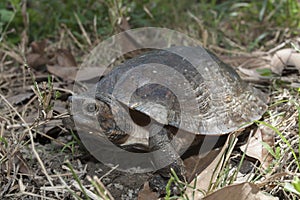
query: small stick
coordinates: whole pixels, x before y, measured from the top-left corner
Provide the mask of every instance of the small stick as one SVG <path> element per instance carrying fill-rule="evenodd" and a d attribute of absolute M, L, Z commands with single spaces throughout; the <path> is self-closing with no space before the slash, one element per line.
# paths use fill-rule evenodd
<path fill-rule="evenodd" d="M 31 144 L 32 150 L 42 169 L 42 170 L 50 184 L 52 185 L 50 186 L 54 186 L 52 179 L 47 172 L 45 167 L 44 164 L 40 158 L 39 154 L 38 153 L 35 148 L 33 136 L 33 134 L 30 127 L 27 125 L 26 126 L 26 127 L 29 133 L 30 137 Z M 26 122 L 23 118 L 19 113 L 7 100 L 1 93 L 0 96 L 4 101 L 18 116 L 23 123 L 24 124 L 28 124 Z M 55 193 L 58 199 L 59 197 L 56 191 Z"/>

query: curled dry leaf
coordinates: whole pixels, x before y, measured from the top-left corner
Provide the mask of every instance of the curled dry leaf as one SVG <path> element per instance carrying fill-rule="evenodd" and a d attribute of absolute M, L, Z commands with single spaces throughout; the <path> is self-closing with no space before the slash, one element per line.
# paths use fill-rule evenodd
<path fill-rule="evenodd" d="M 254 158 L 260 161 L 261 164 L 264 169 L 268 168 L 268 167 L 272 162 L 273 158 L 268 151 L 268 150 L 263 147 L 263 142 L 267 144 L 272 148 L 274 147 L 274 140 L 275 134 L 273 130 L 271 128 L 264 126 L 261 125 L 256 131 L 254 135 L 249 139 L 248 144 L 245 144 L 240 147 L 241 151 L 245 152 L 247 156 Z"/>
<path fill-rule="evenodd" d="M 300 73 L 300 53 L 297 53 L 294 49 L 288 48 L 286 49 L 282 49 L 276 52 L 272 58 L 271 63 L 271 69 L 273 72 L 278 74 L 281 75 L 283 70 L 285 67 L 286 66 L 292 66 L 296 67 L 299 71 Z"/>
<path fill-rule="evenodd" d="M 277 200 L 278 198 L 264 193 L 260 191 L 258 187 L 254 184 L 246 182 L 241 184 L 231 185 L 223 188 L 203 198 L 203 200 L 221 200 L 225 199 L 236 200 Z"/>

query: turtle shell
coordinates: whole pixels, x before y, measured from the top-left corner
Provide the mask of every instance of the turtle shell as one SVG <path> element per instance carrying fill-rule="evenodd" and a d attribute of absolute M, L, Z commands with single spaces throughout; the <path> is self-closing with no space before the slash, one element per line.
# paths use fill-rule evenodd
<path fill-rule="evenodd" d="M 213 54 L 202 47 L 194 47 L 177 46 L 166 49 L 160 50 L 155 50 L 129 60 L 116 67 L 97 83 L 96 98 L 105 101 L 112 107 L 111 101 L 119 102 L 123 108 L 130 112 L 135 111 L 140 113 L 161 124 L 168 125 L 196 134 L 207 135 L 219 135 L 229 133 L 249 124 L 255 120 L 259 119 L 266 110 L 266 95 L 251 86 L 242 80 L 232 67 L 224 63 Z"/>

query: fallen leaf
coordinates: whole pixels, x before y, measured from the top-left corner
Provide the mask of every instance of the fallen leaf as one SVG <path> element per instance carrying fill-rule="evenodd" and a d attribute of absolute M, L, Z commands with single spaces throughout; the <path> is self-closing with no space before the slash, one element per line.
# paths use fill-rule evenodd
<path fill-rule="evenodd" d="M 43 54 L 45 53 L 45 49 L 47 45 L 47 40 L 43 39 L 45 40 L 37 41 L 33 41 L 30 45 L 32 52 L 33 53 L 39 54 Z"/>
<path fill-rule="evenodd" d="M 57 49 L 55 53 L 55 58 L 57 62 L 56 64 L 62 67 L 76 67 L 77 65 L 77 64 L 74 57 L 70 51 L 66 49 Z"/>
<path fill-rule="evenodd" d="M 154 193 L 149 186 L 149 184 L 150 183 L 146 182 L 141 190 L 139 191 L 138 196 L 138 200 L 154 200 L 158 199 L 159 196 L 158 195 L 155 191 Z"/>
<path fill-rule="evenodd" d="M 238 67 L 239 71 L 240 71 L 244 74 L 248 76 L 257 78 L 258 79 L 263 78 L 257 71 L 256 69 L 249 69 L 242 67 Z"/>
<path fill-rule="evenodd" d="M 203 198 L 203 200 L 221 200 L 225 199 L 236 200 L 276 200 L 279 198 L 264 193 L 261 191 L 259 189 L 255 184 L 246 182 L 240 184 L 232 185 L 225 187 L 214 192 Z"/>
<path fill-rule="evenodd" d="M 207 152 L 199 152 L 199 150 L 198 150 L 196 155 L 188 156 L 185 160 L 184 158 L 184 163 L 186 172 L 186 176 L 187 182 L 191 182 L 196 176 L 204 170 L 215 160 L 216 156 L 218 156 L 222 149 L 223 148 L 215 148 Z M 226 138 L 224 137 L 222 146 L 225 144 L 226 140 Z M 205 137 L 204 140 L 205 138 L 207 139 L 209 137 Z M 216 139 L 218 139 L 219 138 L 214 138 Z M 214 141 L 210 141 L 213 142 L 215 142 Z M 203 145 L 202 143 L 201 147 Z M 213 138 L 211 139 L 212 140 L 213 140 Z"/>
<path fill-rule="evenodd" d="M 31 98 L 34 94 L 33 92 L 26 92 L 24 93 L 20 93 L 16 95 L 8 97 L 7 100 L 13 105 L 20 104 L 27 100 Z"/>
<path fill-rule="evenodd" d="M 47 65 L 47 70 L 52 74 L 64 80 L 64 81 L 71 80 L 75 80 L 77 72 L 78 69 L 74 67 L 68 67 L 54 66 Z"/>
<path fill-rule="evenodd" d="M 43 70 L 45 68 L 40 68 L 47 64 L 49 60 L 48 59 L 44 54 L 33 53 L 29 53 L 26 57 L 28 66 L 35 69 L 39 70 Z"/>
<path fill-rule="evenodd" d="M 102 75 L 103 77 L 104 71 L 105 73 L 105 68 L 99 67 L 82 67 L 84 68 L 80 68 L 78 71 L 76 78 L 77 81 L 86 81 L 91 80 L 95 78 L 97 78 L 99 80 Z"/>
<path fill-rule="evenodd" d="M 46 54 L 45 53 L 45 49 L 47 45 L 47 40 L 44 40 L 40 41 L 35 41 L 30 44 L 31 48 L 31 52 L 30 53 L 26 55 L 27 64 L 31 67 L 38 70 L 44 70 L 44 68 L 41 68 L 49 62 L 49 60 Z"/>
<path fill-rule="evenodd" d="M 271 69 L 273 72 L 278 74 L 281 75 L 283 71 L 286 66 L 292 66 L 296 67 L 299 71 L 300 73 L 300 53 L 297 53 L 296 50 L 289 48 L 285 48 L 287 49 L 282 49 L 276 52 L 272 58 L 271 61 Z"/>
<path fill-rule="evenodd" d="M 67 104 L 66 101 L 63 101 L 58 100 L 54 101 L 53 111 L 54 110 L 56 112 L 60 113 L 60 114 L 68 112 L 67 108 Z"/>
<path fill-rule="evenodd" d="M 205 169 L 204 169 L 198 174 L 196 179 L 195 179 L 189 184 L 193 187 L 188 187 L 185 193 L 191 199 L 200 199 L 204 197 L 204 194 L 200 192 L 196 192 L 194 191 L 198 190 L 206 192 L 209 190 L 211 183 L 213 183 L 218 175 L 222 165 L 222 158 L 224 155 L 225 151 L 228 147 L 231 140 L 235 138 L 235 134 L 230 134 L 226 141 L 226 142 L 222 148 L 211 154 L 206 155 L 213 159 L 205 164 L 204 165 Z M 201 163 L 201 159 L 199 159 L 198 162 Z M 184 160 L 185 164 L 186 166 L 186 160 L 185 162 Z M 194 158 L 196 161 L 197 159 Z"/>
<path fill-rule="evenodd" d="M 262 166 L 265 170 L 271 164 L 273 159 L 272 155 L 270 155 L 268 150 L 263 147 L 263 142 L 267 144 L 272 148 L 274 147 L 274 138 L 275 134 L 273 130 L 265 126 L 261 125 L 256 131 L 254 135 L 250 138 L 249 139 L 248 143 L 241 146 L 240 149 L 248 156 L 256 159 L 259 160 L 262 165 Z"/>
<path fill-rule="evenodd" d="M 26 160 L 24 159 L 22 154 L 18 151 L 13 154 L 8 156 L 10 159 L 6 160 L 8 161 L 6 162 L 1 163 L 0 167 L 0 171 L 2 170 L 7 172 L 11 172 L 14 169 L 18 169 L 18 172 L 31 176 L 33 175 L 33 171 L 31 169 L 28 165 Z"/>

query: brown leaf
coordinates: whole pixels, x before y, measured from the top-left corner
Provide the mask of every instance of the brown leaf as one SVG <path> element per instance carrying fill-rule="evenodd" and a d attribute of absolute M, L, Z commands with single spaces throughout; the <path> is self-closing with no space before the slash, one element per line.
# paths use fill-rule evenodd
<path fill-rule="evenodd" d="M 39 68 L 47 64 L 49 60 L 46 54 L 45 53 L 45 49 L 47 45 L 47 40 L 43 40 L 41 41 L 35 41 L 30 44 L 31 48 L 31 52 L 26 56 L 27 62 L 27 64 L 31 67 L 35 69 L 39 69 L 42 70 L 44 69 Z"/>
<path fill-rule="evenodd" d="M 0 164 L 0 172 L 3 168 L 3 170 L 8 172 L 9 173 L 14 169 L 18 169 L 20 173 L 26 174 L 29 175 L 33 175 L 33 172 L 27 164 L 27 163 L 20 152 L 18 151 L 11 155 L 9 155 L 10 160 L 9 158 L 7 161 L 8 162 L 4 162 Z"/>
<path fill-rule="evenodd" d="M 229 147 L 229 142 L 235 137 L 232 133 L 227 139 L 226 142 L 222 148 L 211 154 L 206 155 L 210 157 L 209 162 L 205 163 L 205 161 L 202 167 L 206 167 L 205 168 L 201 173 L 197 175 L 197 179 L 196 180 L 194 179 L 190 184 L 191 186 L 195 185 L 195 181 L 198 181 L 196 182 L 196 186 L 197 187 L 193 188 L 188 187 L 185 193 L 189 196 L 190 199 L 199 199 L 203 198 L 203 193 L 199 192 L 194 193 L 195 190 L 209 191 L 208 190 L 212 182 L 214 182 L 221 168 L 221 164 L 220 163 L 224 154 L 225 150 Z M 198 159 L 198 162 L 201 163 L 201 159 Z M 186 160 L 185 162 L 184 160 L 185 164 L 186 166 Z"/>
<path fill-rule="evenodd" d="M 26 92 L 24 93 L 20 93 L 16 95 L 9 97 L 7 99 L 12 105 L 17 104 L 19 104 L 31 98 L 34 94 L 33 92 Z"/>
<path fill-rule="evenodd" d="M 204 200 L 222 200 L 226 199 L 235 200 L 275 200 L 279 199 L 270 195 L 265 194 L 259 190 L 259 188 L 254 184 L 246 182 L 247 183 L 244 183 L 233 185 L 228 186 L 221 189 L 215 192 L 214 192 L 207 196 L 202 199 Z"/>
<path fill-rule="evenodd" d="M 285 66 L 292 66 L 296 67 L 299 71 L 300 73 L 300 53 L 297 53 L 294 49 L 288 48 L 284 49 L 282 49 L 276 52 L 272 58 L 271 63 L 272 68 L 271 69 L 273 72 L 278 74 L 281 75 Z"/>
<path fill-rule="evenodd" d="M 40 68 L 43 66 L 47 64 L 49 60 L 44 54 L 33 53 L 29 53 L 26 57 L 28 66 L 38 70 L 38 69 L 43 70 L 43 68 Z"/>
<path fill-rule="evenodd" d="M 39 41 L 35 41 L 30 44 L 32 51 L 32 53 L 39 54 L 43 54 L 45 53 L 45 49 L 47 45 L 47 40 L 43 39 L 45 40 Z"/>
<path fill-rule="evenodd" d="M 154 193 L 149 186 L 149 184 L 150 183 L 146 182 L 141 190 L 139 191 L 138 196 L 138 200 L 154 200 L 158 199 L 159 196 L 158 195 L 155 191 Z"/>
<path fill-rule="evenodd" d="M 130 26 L 128 21 L 127 18 L 123 17 L 119 20 L 121 21 L 118 23 L 118 27 L 120 30 L 121 31 L 126 31 L 130 29 Z"/>
<path fill-rule="evenodd" d="M 14 158 L 14 162 L 19 164 L 19 171 L 24 174 L 33 175 L 33 173 L 29 166 L 28 167 L 27 161 L 25 161 L 21 153 L 19 152 L 15 154 Z"/>
<path fill-rule="evenodd" d="M 186 171 L 186 177 L 188 182 L 190 182 L 194 179 L 196 175 L 202 172 L 219 154 L 221 150 L 220 148 L 216 148 L 218 149 L 214 149 L 206 155 L 200 155 L 192 156 L 184 160 L 184 163 Z"/>
<path fill-rule="evenodd" d="M 240 71 L 244 74 L 250 77 L 253 77 L 259 79 L 263 78 L 257 71 L 256 69 L 249 69 L 241 67 L 238 67 L 239 71 Z"/>
<path fill-rule="evenodd" d="M 128 21 L 125 17 L 121 17 L 123 18 L 120 18 L 120 22 L 117 25 L 118 31 L 124 32 L 122 33 L 122 37 L 123 35 L 120 45 L 121 43 L 121 48 L 122 52 L 130 52 L 135 50 L 143 48 L 142 47 L 141 43 L 140 45 L 139 43 L 134 36 L 132 36 L 130 31 L 126 31 L 130 29 L 130 26 Z"/>
<path fill-rule="evenodd" d="M 260 161 L 262 165 L 262 167 L 266 169 L 272 162 L 273 158 L 269 153 L 267 149 L 264 148 L 262 144 L 263 142 L 267 143 L 270 147 L 274 147 L 274 138 L 275 134 L 273 130 L 265 126 L 260 126 L 252 137 L 250 138 L 248 143 L 243 145 L 240 147 L 241 151 L 245 152 L 247 156 L 254 158 Z"/>
<path fill-rule="evenodd" d="M 53 110 L 61 114 L 64 113 L 66 113 L 68 111 L 67 108 L 67 103 L 64 101 L 57 100 L 55 101 L 54 102 Z"/>
<path fill-rule="evenodd" d="M 57 49 L 56 53 L 55 51 L 55 57 L 57 62 L 57 66 L 58 65 L 62 67 L 76 67 L 77 65 L 77 64 L 74 57 L 70 51 L 66 49 Z"/>
<path fill-rule="evenodd" d="M 74 67 L 69 67 L 53 66 L 47 65 L 47 70 L 52 74 L 56 76 L 61 78 L 66 81 L 69 80 L 73 80 L 71 81 L 75 80 L 77 72 L 78 69 Z"/>
<path fill-rule="evenodd" d="M 101 67 L 83 67 L 81 68 L 80 68 L 77 74 L 76 79 L 78 81 L 85 81 L 90 80 L 95 78 L 99 79 L 103 74 L 105 70 L 105 68 Z"/>

